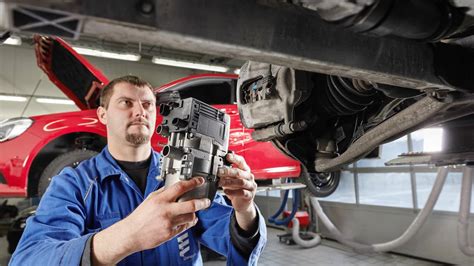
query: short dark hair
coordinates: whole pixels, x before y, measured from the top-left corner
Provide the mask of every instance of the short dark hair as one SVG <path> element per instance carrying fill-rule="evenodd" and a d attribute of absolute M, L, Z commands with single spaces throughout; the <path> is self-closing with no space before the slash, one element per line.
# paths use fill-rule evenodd
<path fill-rule="evenodd" d="M 123 82 L 128 83 L 134 85 L 138 87 L 147 87 L 154 93 L 152 85 L 148 82 L 136 76 L 132 75 L 127 75 L 117 78 L 116 78 L 111 81 L 101 90 L 100 99 L 100 106 L 104 107 L 106 109 L 108 108 L 109 102 L 115 85 Z"/>

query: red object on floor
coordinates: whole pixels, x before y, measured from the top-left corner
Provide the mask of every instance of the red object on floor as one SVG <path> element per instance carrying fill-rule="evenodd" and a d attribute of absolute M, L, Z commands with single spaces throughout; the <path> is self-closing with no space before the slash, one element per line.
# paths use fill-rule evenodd
<path fill-rule="evenodd" d="M 309 219 L 309 215 L 308 212 L 304 211 L 297 211 L 295 214 L 295 218 L 297 218 L 300 224 L 300 229 L 308 227 L 310 223 Z M 284 211 L 283 213 L 283 217 L 285 218 L 287 217 L 292 213 L 289 211 Z M 288 228 L 292 228 L 293 225 L 291 221 L 290 221 L 288 225 Z"/>

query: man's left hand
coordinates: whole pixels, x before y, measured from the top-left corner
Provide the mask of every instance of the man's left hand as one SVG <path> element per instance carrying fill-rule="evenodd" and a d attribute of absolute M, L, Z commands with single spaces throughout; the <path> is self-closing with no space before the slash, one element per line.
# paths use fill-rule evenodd
<path fill-rule="evenodd" d="M 218 175 L 220 178 L 219 185 L 223 188 L 224 192 L 231 201 L 236 214 L 236 218 L 238 223 L 241 228 L 247 231 L 252 230 L 254 226 L 254 222 L 257 216 L 256 210 L 254 204 L 254 199 L 256 192 L 257 185 L 254 179 L 254 175 L 252 174 L 248 165 L 243 157 L 235 154 L 229 153 L 227 156 L 227 160 L 232 164 L 232 168 L 224 167 L 219 169 Z"/>

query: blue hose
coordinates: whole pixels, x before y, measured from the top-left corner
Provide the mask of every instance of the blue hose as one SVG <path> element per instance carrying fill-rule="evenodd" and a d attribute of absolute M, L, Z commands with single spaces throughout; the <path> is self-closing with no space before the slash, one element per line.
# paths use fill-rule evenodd
<path fill-rule="evenodd" d="M 278 210 L 275 214 L 268 218 L 269 223 L 272 223 L 276 225 L 287 225 L 294 217 L 298 209 L 298 206 L 300 199 L 299 200 L 300 195 L 299 191 L 297 189 L 293 189 L 293 207 L 292 211 L 289 216 L 283 219 L 277 219 L 277 217 L 281 215 L 281 214 L 285 208 L 288 199 L 289 191 L 289 190 L 286 191 L 279 209 Z"/>
<path fill-rule="evenodd" d="M 289 194 L 289 190 L 286 190 L 280 206 L 276 213 L 270 217 L 269 216 L 268 220 L 270 223 L 274 223 L 275 219 L 279 216 L 281 215 L 281 214 L 284 210 L 287 203 L 288 198 Z"/>

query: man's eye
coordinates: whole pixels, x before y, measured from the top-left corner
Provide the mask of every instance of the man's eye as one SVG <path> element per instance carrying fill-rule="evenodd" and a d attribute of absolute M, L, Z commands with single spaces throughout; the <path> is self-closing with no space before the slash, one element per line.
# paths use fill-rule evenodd
<path fill-rule="evenodd" d="M 148 109 L 151 107 L 151 103 L 147 102 L 146 102 L 144 103 L 143 104 L 143 108 Z"/>

